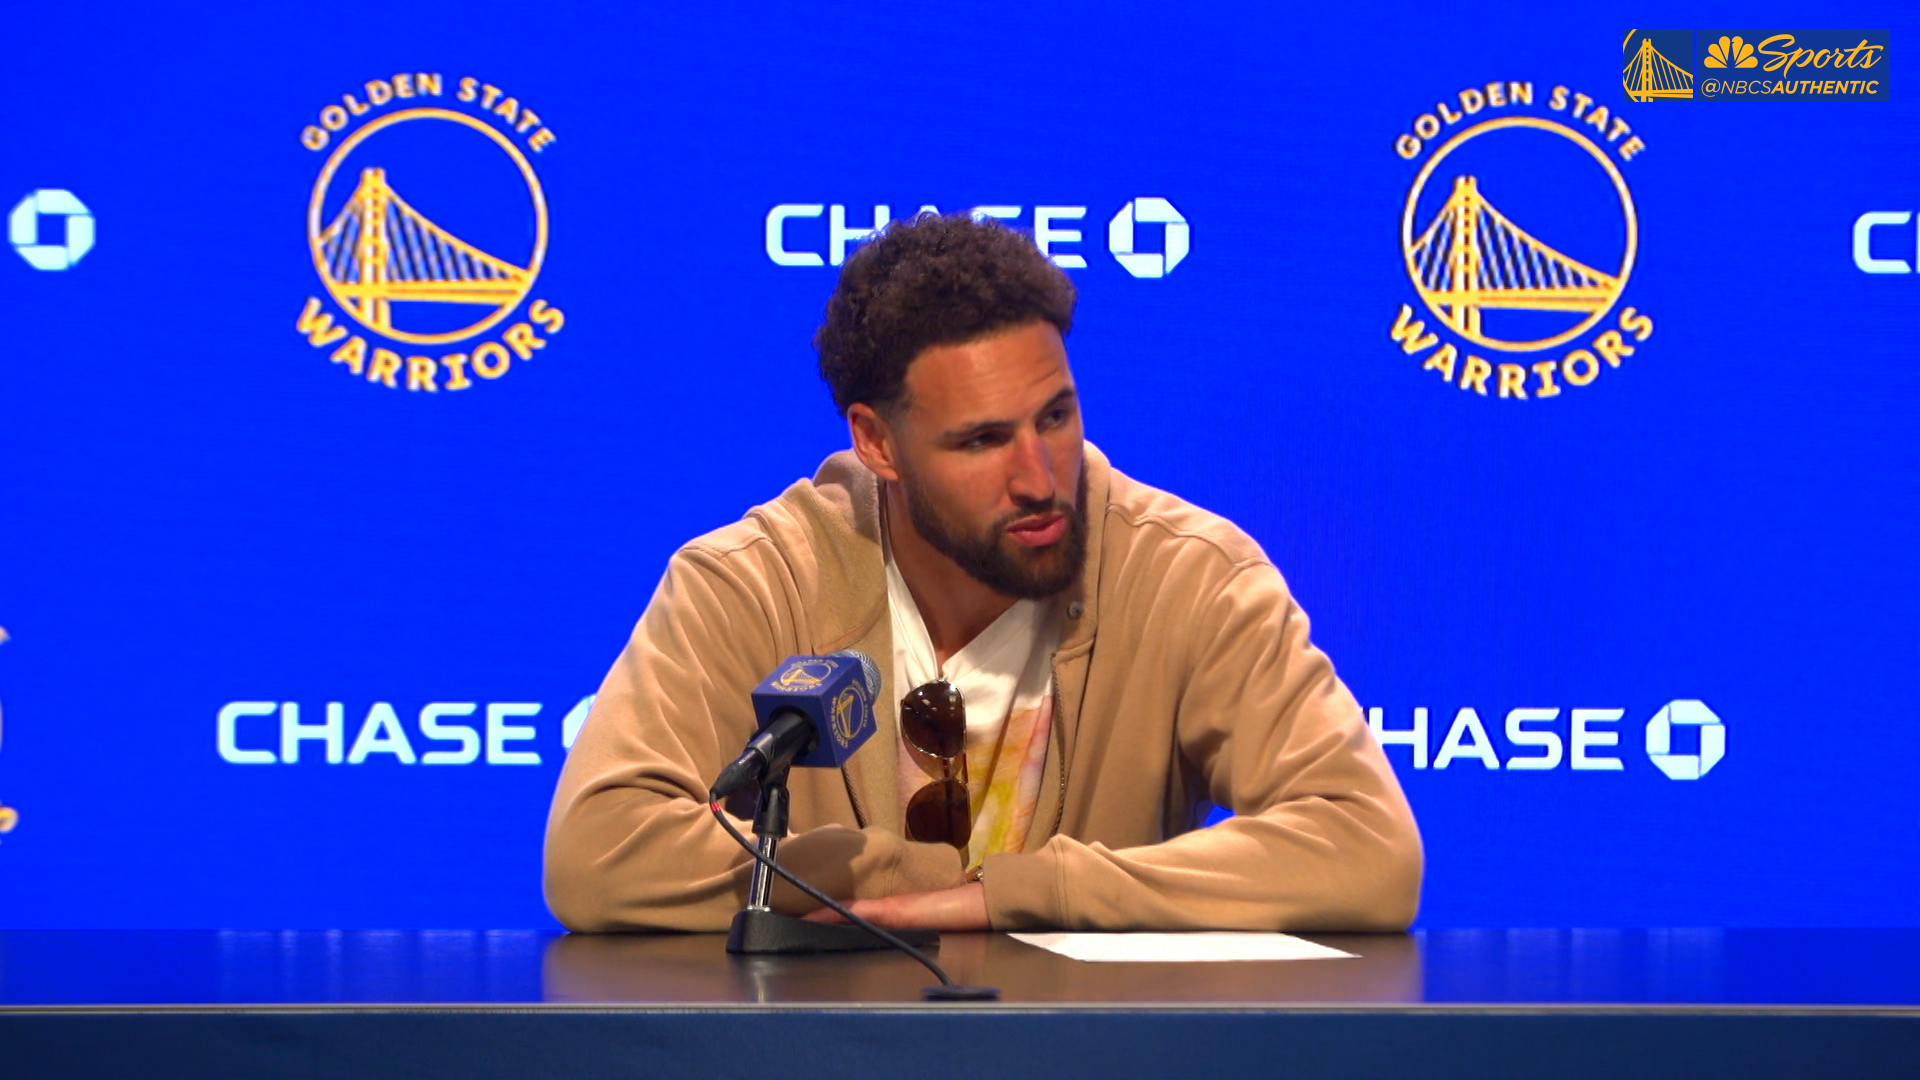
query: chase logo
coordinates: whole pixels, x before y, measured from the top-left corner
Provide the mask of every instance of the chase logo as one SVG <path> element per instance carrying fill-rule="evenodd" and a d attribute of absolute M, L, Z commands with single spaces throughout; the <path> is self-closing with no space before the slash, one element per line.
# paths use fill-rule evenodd
<path fill-rule="evenodd" d="M 1720 718 L 1700 700 L 1674 700 L 1659 710 L 1649 722 L 1645 731 L 1645 749 L 1650 760 L 1664 775 L 1675 780 L 1696 780 L 1703 777 L 1725 757 L 1726 730 Z M 1676 725 L 1698 728 L 1698 751 L 1691 754 L 1675 753 L 1673 729 Z"/>
<path fill-rule="evenodd" d="M 1408 746 L 1414 770 L 1448 770 L 1463 761 L 1476 763 L 1487 771 L 1553 771 L 1565 765 L 1575 772 L 1624 772 L 1625 764 L 1618 755 L 1621 733 L 1615 725 L 1625 721 L 1626 710 L 1619 708 L 1515 708 L 1491 728 L 1474 707 L 1460 707 L 1447 727 L 1436 754 L 1430 752 L 1437 726 L 1431 722 L 1432 711 L 1424 706 L 1413 708 L 1410 727 L 1388 726 L 1385 708 L 1367 708 L 1368 726 L 1381 747 Z M 1668 779 L 1690 781 L 1705 777 L 1726 755 L 1726 730 L 1720 718 L 1700 700 L 1680 699 L 1661 707 L 1646 724 L 1644 735 L 1647 759 Z M 1681 752 L 1675 737 L 1675 727 L 1698 730 L 1696 752 Z"/>
<path fill-rule="evenodd" d="M 95 219 L 89 209 L 71 192 L 60 189 L 40 189 L 28 194 L 13 207 L 8 220 L 9 242 L 28 264 L 41 271 L 62 271 L 72 268 L 93 248 L 96 237 Z M 58 230 L 59 242 L 42 242 L 49 239 L 42 231 L 50 227 Z"/>
<path fill-rule="evenodd" d="M 1547 398 L 1594 384 L 1604 372 L 1619 370 L 1653 332 L 1653 320 L 1623 302 L 1638 252 L 1637 209 L 1621 167 L 1647 148 L 1628 122 L 1588 95 L 1555 85 L 1537 110 L 1533 82 L 1497 82 L 1468 88 L 1419 117 L 1393 144 L 1402 160 L 1421 162 L 1407 192 L 1400 218 L 1400 245 L 1413 303 L 1403 302 L 1387 334 L 1406 356 L 1420 358 L 1419 369 L 1453 388 L 1483 397 L 1518 400 Z"/>
<path fill-rule="evenodd" d="M 1125 204 L 1109 222 L 1109 247 L 1116 260 L 1135 278 L 1160 278 L 1171 272 L 1190 250 L 1190 227 L 1185 218 L 1167 199 L 1156 197 L 1140 197 Z M 1136 224 L 1164 224 L 1164 253 L 1136 251 Z"/>
<path fill-rule="evenodd" d="M 849 224 L 847 204 L 783 203 L 771 207 L 763 222 L 764 250 L 771 263 L 784 267 L 841 266 L 850 250 L 885 229 L 893 219 L 891 204 L 872 205 L 868 225 Z M 1186 217 L 1166 197 L 1146 196 L 1129 199 L 1107 221 L 1108 252 L 1125 272 L 1137 279 L 1166 278 L 1192 251 L 1191 227 Z M 1075 270 L 1088 268 L 1083 230 L 1078 227 L 1090 213 L 1089 205 L 1034 205 L 1028 218 L 1024 204 L 991 204 L 972 207 L 966 211 L 976 221 L 994 220 L 1028 234 L 1040 252 L 1061 269 Z M 941 213 L 936 204 L 922 204 L 915 213 Z M 807 225 L 825 215 L 825 229 Z"/>
<path fill-rule="evenodd" d="M 308 297 L 295 328 L 333 363 L 366 382 L 418 392 L 457 391 L 503 377 L 516 362 L 529 362 L 565 324 L 561 310 L 533 294 L 548 251 L 549 223 L 545 192 L 531 159 L 557 140 L 541 116 L 499 88 L 465 76 L 454 86 L 451 108 L 431 100 L 445 98 L 446 82 L 440 74 L 424 72 L 368 81 L 362 98 L 352 92 L 322 109 L 300 138 L 308 150 L 327 153 L 309 196 L 306 240 L 321 296 Z"/>
<path fill-rule="evenodd" d="M 794 662 L 771 683 L 771 689 L 783 692 L 801 693 L 817 689 L 829 678 L 838 666 L 836 662 L 826 659 L 809 659 Z"/>

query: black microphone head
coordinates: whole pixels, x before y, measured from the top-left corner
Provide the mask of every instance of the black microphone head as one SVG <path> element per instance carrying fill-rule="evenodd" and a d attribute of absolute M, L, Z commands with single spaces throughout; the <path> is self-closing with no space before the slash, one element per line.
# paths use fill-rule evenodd
<path fill-rule="evenodd" d="M 858 650 L 846 649 L 831 654 L 836 657 L 845 657 L 856 661 L 860 666 L 864 674 L 870 699 L 879 699 L 882 688 L 882 680 L 878 667 L 870 657 Z"/>

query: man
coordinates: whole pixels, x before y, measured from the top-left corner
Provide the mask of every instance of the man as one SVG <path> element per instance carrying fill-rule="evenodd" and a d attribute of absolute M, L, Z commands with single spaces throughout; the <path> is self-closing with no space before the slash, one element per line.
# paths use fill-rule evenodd
<path fill-rule="evenodd" d="M 1410 810 L 1355 701 L 1308 638 L 1307 621 L 1258 545 L 1229 522 L 1120 474 L 1086 441 L 1064 342 L 1076 303 L 1072 283 L 1023 237 L 996 224 L 928 214 L 893 225 L 847 260 L 814 343 L 854 446 L 740 521 L 690 543 L 675 556 L 571 750 L 550 812 L 545 892 L 556 917 L 574 930 L 723 929 L 744 901 L 750 862 L 708 812 L 707 787 L 756 730 L 749 691 L 786 656 L 858 649 L 881 665 L 876 734 L 840 771 L 796 769 L 790 777 L 793 835 L 780 850 L 783 864 L 879 924 L 947 929 L 1405 929 L 1417 908 L 1423 854 Z M 799 914 L 815 905 L 780 882 L 773 906 Z M 1210 829 L 1197 827 L 1213 804 L 1236 812 Z"/>

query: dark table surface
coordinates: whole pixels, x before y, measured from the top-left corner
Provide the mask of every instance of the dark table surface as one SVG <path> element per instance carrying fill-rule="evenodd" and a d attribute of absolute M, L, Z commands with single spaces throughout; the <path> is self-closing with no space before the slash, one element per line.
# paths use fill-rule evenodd
<path fill-rule="evenodd" d="M 1588 930 L 1425 930 L 1408 935 L 1302 935 L 1356 954 L 1359 959 L 1175 964 L 1088 963 L 1067 959 L 998 934 L 947 935 L 937 955 L 958 981 L 1000 986 L 1006 1007 L 1446 1009 L 1450 1007 L 1645 1011 L 1826 1010 L 1920 1013 L 1920 929 L 1776 930 L 1748 929 Z M 888 953 L 792 958 L 730 958 L 719 935 L 568 935 L 521 931 L 0 931 L 0 1010 L 113 1006 L 617 1006 L 639 1009 L 916 1004 L 933 977 L 907 957 Z"/>

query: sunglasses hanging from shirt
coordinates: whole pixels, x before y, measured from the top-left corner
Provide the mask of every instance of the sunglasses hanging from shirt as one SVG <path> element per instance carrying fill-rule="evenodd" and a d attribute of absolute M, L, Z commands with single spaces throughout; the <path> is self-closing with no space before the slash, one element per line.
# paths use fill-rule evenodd
<path fill-rule="evenodd" d="M 928 783 L 912 796 L 906 809 L 906 830 L 909 840 L 950 844 L 965 851 L 971 839 L 972 815 L 965 751 L 966 719 L 964 699 L 959 689 L 941 678 L 912 689 L 901 701 L 900 718 L 903 737 L 912 748 L 941 762 L 942 776 Z"/>

